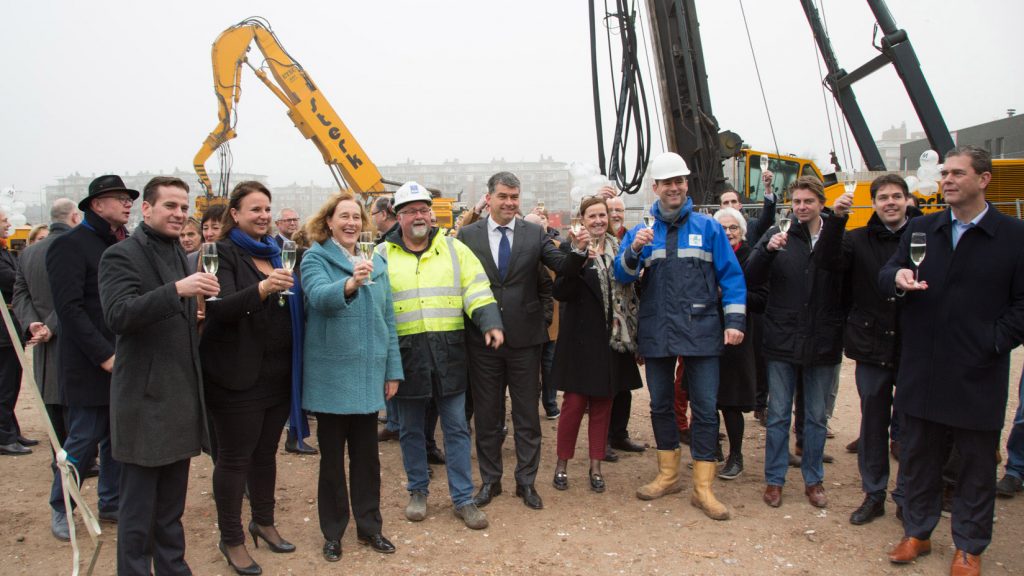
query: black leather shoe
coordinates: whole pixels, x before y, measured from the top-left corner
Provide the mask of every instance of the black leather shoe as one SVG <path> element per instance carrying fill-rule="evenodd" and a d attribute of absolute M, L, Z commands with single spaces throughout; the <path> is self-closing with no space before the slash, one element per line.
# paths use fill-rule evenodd
<path fill-rule="evenodd" d="M 633 441 L 632 439 L 627 436 L 627 437 L 609 442 L 609 447 L 626 452 L 634 452 L 638 453 L 646 451 L 646 446 Z"/>
<path fill-rule="evenodd" d="M 591 471 L 589 475 L 590 483 L 591 490 L 597 493 L 602 493 L 606 490 L 606 485 L 602 475 L 598 473 Z"/>
<path fill-rule="evenodd" d="M 381 534 L 376 534 L 370 536 L 358 535 L 357 539 L 359 543 L 370 546 L 374 550 L 380 553 L 387 554 L 393 554 L 396 550 L 395 546 L 385 537 Z"/>
<path fill-rule="evenodd" d="M 521 498 L 526 506 L 532 509 L 538 510 L 543 508 L 543 503 L 541 498 L 532 485 L 517 485 L 516 492 L 516 496 Z"/>
<path fill-rule="evenodd" d="M 254 546 L 258 548 L 260 537 L 264 540 L 273 553 L 293 553 L 296 549 L 295 545 L 285 540 L 279 536 L 281 542 L 275 543 L 267 538 L 255 521 L 249 521 L 248 530 L 254 542 Z"/>
<path fill-rule="evenodd" d="M 29 439 L 24 437 L 18 434 L 17 438 L 17 442 L 23 446 L 28 447 L 35 446 L 39 444 L 39 440 Z"/>
<path fill-rule="evenodd" d="M 602 460 L 606 462 L 614 463 L 619 461 L 620 457 L 610 446 L 606 448 L 606 454 Z"/>
<path fill-rule="evenodd" d="M 31 454 L 32 450 L 16 441 L 9 444 L 0 445 L 0 454 L 5 455 L 14 455 L 14 456 Z"/>
<path fill-rule="evenodd" d="M 243 567 L 236 566 L 231 560 L 224 543 L 220 541 L 218 546 L 225 559 L 234 571 L 241 576 L 258 576 L 262 574 L 262 568 L 254 561 L 250 565 Z"/>
<path fill-rule="evenodd" d="M 99 473 L 99 469 L 98 465 L 95 461 L 89 468 L 84 470 L 80 471 L 81 478 L 83 479 L 98 477 Z"/>
<path fill-rule="evenodd" d="M 444 465 L 446 461 L 445 456 L 440 450 L 439 448 L 436 447 L 432 448 L 427 448 L 427 458 L 428 464 L 437 465 Z"/>
<path fill-rule="evenodd" d="M 860 506 L 851 514 L 850 523 L 854 525 L 862 525 L 870 522 L 876 518 L 883 516 L 885 512 L 884 505 L 884 500 L 878 500 L 868 495 Z"/>
<path fill-rule="evenodd" d="M 562 471 L 556 471 L 553 480 L 553 486 L 558 490 L 563 491 L 567 490 L 569 486 L 568 483 L 567 474 L 564 470 Z"/>
<path fill-rule="evenodd" d="M 310 455 L 317 454 L 318 450 L 310 446 L 302 439 L 297 440 L 290 435 L 286 440 L 285 447 L 286 452 L 290 453 Z"/>
<path fill-rule="evenodd" d="M 491 502 L 492 499 L 502 493 L 502 489 L 501 484 L 497 482 L 493 483 L 485 483 L 482 484 L 480 489 L 474 497 L 474 502 L 478 508 L 482 508 Z"/>
<path fill-rule="evenodd" d="M 338 562 L 342 557 L 342 550 L 340 540 L 325 540 L 323 547 L 323 556 L 326 561 L 331 562 Z"/>

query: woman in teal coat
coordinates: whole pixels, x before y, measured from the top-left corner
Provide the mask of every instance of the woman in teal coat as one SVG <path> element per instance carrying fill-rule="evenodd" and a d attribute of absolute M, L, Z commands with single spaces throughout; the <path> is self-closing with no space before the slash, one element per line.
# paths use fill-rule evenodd
<path fill-rule="evenodd" d="M 380 508 L 380 469 L 377 441 L 377 413 L 395 393 L 403 376 L 386 262 L 376 253 L 370 262 L 357 256 L 358 235 L 370 224 L 367 213 L 351 194 L 342 193 L 332 196 L 307 225 L 307 234 L 313 244 L 301 261 L 307 316 L 305 330 L 303 408 L 317 416 L 317 434 L 321 453 L 318 494 L 318 509 L 321 529 L 325 539 L 323 554 L 327 561 L 339 561 L 342 555 L 340 541 L 349 520 L 349 491 L 359 541 L 382 553 L 393 553 L 396 547 L 383 535 Z M 350 460 L 347 489 L 343 458 L 347 443 Z"/>

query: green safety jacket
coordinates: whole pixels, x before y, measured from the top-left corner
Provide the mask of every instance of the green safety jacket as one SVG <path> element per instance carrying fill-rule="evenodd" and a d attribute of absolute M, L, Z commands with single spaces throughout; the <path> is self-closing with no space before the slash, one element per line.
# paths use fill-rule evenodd
<path fill-rule="evenodd" d="M 474 253 L 457 239 L 439 233 L 435 227 L 428 248 L 418 255 L 406 249 L 400 230 L 393 230 L 377 249 L 387 260 L 395 314 L 395 319 L 405 379 L 398 392 L 400 398 L 425 398 L 437 394 L 444 396 L 465 391 L 468 375 L 464 337 L 465 317 L 469 317 L 481 332 L 502 327 L 500 313 L 484 268 Z"/>

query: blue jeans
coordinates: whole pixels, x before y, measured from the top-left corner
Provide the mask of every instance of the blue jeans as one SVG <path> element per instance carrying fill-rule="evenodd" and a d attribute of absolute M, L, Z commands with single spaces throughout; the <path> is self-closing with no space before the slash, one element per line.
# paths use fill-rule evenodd
<path fill-rule="evenodd" d="M 1007 443 L 1007 447 L 1008 457 L 1006 467 L 1006 473 L 1024 481 L 1024 374 L 1022 378 L 1019 388 L 1020 401 L 1015 416 L 1010 434 Z"/>
<path fill-rule="evenodd" d="M 116 514 L 119 509 L 119 492 L 121 469 L 121 464 L 112 458 L 111 449 L 109 406 L 99 406 L 97 407 L 68 407 L 68 436 L 63 446 L 68 455 L 68 460 L 78 468 L 92 466 L 99 450 L 100 468 L 97 489 L 99 512 L 105 514 Z M 50 498 L 50 506 L 55 510 L 65 512 L 61 474 L 54 475 Z M 79 468 L 79 479 L 84 471 Z"/>
<path fill-rule="evenodd" d="M 397 432 L 399 429 L 399 421 L 396 407 L 395 406 L 396 399 L 392 398 L 391 400 L 387 400 L 385 405 L 386 417 L 385 429 L 390 432 Z"/>
<path fill-rule="evenodd" d="M 832 388 L 835 371 L 834 365 L 807 366 L 803 367 L 787 362 L 768 359 L 767 364 L 769 391 L 765 469 L 765 477 L 767 485 L 784 486 L 788 467 L 789 445 L 789 433 L 792 406 L 799 373 L 803 376 L 804 414 L 804 436 L 801 469 L 805 485 L 817 484 L 823 482 L 824 474 L 822 457 L 826 438 L 826 412 L 827 396 Z"/>
<path fill-rule="evenodd" d="M 719 378 L 719 356 L 703 357 L 684 357 L 683 386 L 688 390 L 691 413 L 691 457 L 697 461 L 715 461 L 719 427 L 717 405 Z M 674 384 L 676 356 L 659 358 L 646 358 L 645 368 L 650 397 L 652 425 L 658 450 L 673 450 L 679 447 L 679 434 L 674 411 Z"/>
<path fill-rule="evenodd" d="M 443 433 L 449 491 L 453 504 L 458 508 L 472 501 L 473 486 L 469 431 L 465 416 L 465 392 L 435 399 Z M 426 452 L 426 440 L 424 434 L 424 426 L 429 398 L 406 399 L 397 397 L 392 400 L 400 422 L 400 442 L 404 467 L 408 478 L 407 489 L 410 493 L 417 492 L 427 494 L 430 480 Z"/>
<path fill-rule="evenodd" d="M 542 348 L 541 363 L 541 402 L 547 415 L 554 415 L 559 413 L 559 408 L 557 402 L 557 390 L 551 376 L 551 371 L 553 363 L 556 345 L 556 341 L 552 340 L 544 344 Z"/>

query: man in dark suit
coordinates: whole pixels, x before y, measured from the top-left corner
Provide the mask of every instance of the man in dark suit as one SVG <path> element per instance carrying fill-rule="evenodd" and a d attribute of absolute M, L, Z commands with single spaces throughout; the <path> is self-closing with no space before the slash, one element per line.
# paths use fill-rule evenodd
<path fill-rule="evenodd" d="M 474 500 L 481 508 L 501 492 L 504 388 L 508 388 L 511 398 L 517 464 L 515 472 L 516 492 L 529 508 L 543 508 L 542 498 L 535 492 L 534 483 L 540 460 L 541 431 L 538 408 L 539 394 L 538 378 L 542 347 L 548 338 L 542 305 L 538 292 L 539 262 L 557 272 L 564 257 L 545 235 L 543 227 L 517 218 L 520 202 L 520 180 L 511 172 L 499 172 L 488 180 L 489 217 L 460 229 L 458 236 L 476 255 L 484 266 L 500 309 L 505 330 L 504 346 L 496 350 L 487 347 L 481 334 L 467 330 L 471 385 L 476 423 L 476 442 L 482 485 Z"/>
<path fill-rule="evenodd" d="M 59 442 L 63 445 L 67 435 L 65 411 L 61 402 L 62 395 L 57 376 L 58 369 L 57 346 L 58 326 L 48 277 L 45 266 L 46 253 L 51 243 L 80 222 L 81 214 L 74 202 L 66 198 L 54 200 L 51 210 L 50 236 L 25 248 L 19 256 L 19 269 L 15 283 L 13 304 L 16 314 L 21 320 L 29 345 L 34 345 L 33 360 L 34 376 Z"/>
<path fill-rule="evenodd" d="M 21 365 L 10 335 L 5 326 L 0 326 L 0 455 L 24 455 L 33 452 L 26 443 L 30 445 L 37 443 L 22 437 L 15 413 L 15 408 L 20 388 L 22 373 Z M 0 209 L 0 290 L 9 308 L 12 301 L 18 266 L 17 258 L 7 249 L 6 241 L 10 227 L 6 213 Z M 17 317 L 12 311 L 15 333 L 20 337 L 21 329 Z"/>
<path fill-rule="evenodd" d="M 117 336 L 116 355 L 110 389 L 110 414 L 113 455 L 122 465 L 116 572 L 120 575 L 190 574 L 185 558 L 185 537 L 181 522 L 187 490 L 190 458 L 200 454 L 205 422 L 198 342 L 196 297 L 215 296 L 220 290 L 216 275 L 204 272 L 190 273 L 178 238 L 187 220 L 189 207 L 188 186 L 178 178 L 157 176 L 144 187 L 142 209 L 144 221 L 130 238 L 104 252 L 99 269 L 99 290 L 106 323 Z"/>
<path fill-rule="evenodd" d="M 280 248 L 285 240 L 290 240 L 292 235 L 299 229 L 301 220 L 298 213 L 294 209 L 288 208 L 284 208 L 278 214 L 275 224 L 278 233 L 273 238 Z"/>
<path fill-rule="evenodd" d="M 90 182 L 88 195 L 77 205 L 84 213 L 82 224 L 54 239 L 46 253 L 46 267 L 61 335 L 58 381 L 63 391 L 68 420 L 68 437 L 63 447 L 71 463 L 78 467 L 91 465 L 99 449 L 100 471 L 97 488 L 100 520 L 117 522 L 120 465 L 111 455 L 109 410 L 110 394 L 110 376 L 114 363 L 114 336 L 105 324 L 98 289 L 98 268 L 101 256 L 108 247 L 127 237 L 125 226 L 129 219 L 132 205 L 139 192 L 126 188 L 120 177 L 106 174 Z M 50 499 L 52 509 L 51 530 L 56 538 L 67 541 L 69 536 L 60 475 L 54 478 Z M 79 478 L 85 471 L 79 467 Z"/>
<path fill-rule="evenodd" d="M 960 146 L 947 153 L 942 172 L 942 190 L 950 209 L 911 220 L 895 254 L 881 270 L 878 281 L 881 292 L 902 298 L 900 366 L 896 384 L 895 408 L 902 416 L 900 463 L 905 486 L 903 509 L 904 538 L 888 555 L 893 563 L 907 563 L 930 551 L 930 535 L 941 518 L 942 472 L 946 454 L 940 439 L 949 434 L 961 458 L 960 475 L 953 498 L 952 535 L 956 549 L 951 570 L 953 576 L 981 574 L 981 555 L 991 541 L 996 485 L 996 456 L 1008 398 L 1010 351 L 1024 340 L 1024 222 L 1000 213 L 985 200 L 985 190 L 991 178 L 991 155 L 974 146 Z M 917 265 L 919 279 L 911 263 L 912 243 L 923 232 L 926 245 L 924 260 Z"/>

